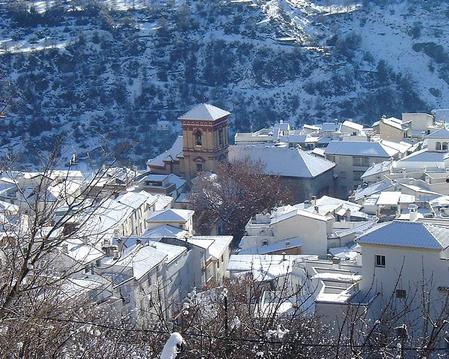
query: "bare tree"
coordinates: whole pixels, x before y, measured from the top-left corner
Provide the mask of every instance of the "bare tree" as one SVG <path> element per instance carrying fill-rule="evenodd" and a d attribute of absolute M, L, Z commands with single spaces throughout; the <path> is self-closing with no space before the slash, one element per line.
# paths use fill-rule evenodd
<path fill-rule="evenodd" d="M 422 278 L 409 285 L 407 298 L 397 298 L 396 291 L 402 281 L 402 274 L 398 274 L 392 293 L 375 292 L 374 284 L 367 294 L 356 291 L 354 298 L 341 306 L 343 320 L 335 323 L 329 318 L 319 318 L 310 309 L 310 301 L 317 293 L 317 288 L 304 283 L 293 286 L 290 275 L 274 280 L 269 276 L 256 279 L 247 275 L 229 280 L 221 287 L 201 293 L 192 292 L 184 303 L 184 308 L 177 317 L 173 330 L 180 333 L 185 340 L 182 353 L 178 354 L 179 358 L 201 357 L 218 358 L 412 358 L 440 358 L 447 357 L 448 350 L 445 343 L 449 311 L 447 293 L 437 298 L 429 294 L 438 288 L 432 288 L 432 281 Z M 269 305 L 263 300 L 270 293 Z M 377 308 L 369 309 L 368 302 Z"/>
<path fill-rule="evenodd" d="M 245 160 L 232 163 L 223 163 L 218 166 L 215 174 L 204 173 L 199 176 L 193 186 L 191 198 L 196 215 L 197 229 L 208 234 L 213 226 L 222 226 L 223 233 L 232 234 L 236 240 L 241 238 L 244 232 L 244 228 L 251 217 L 259 213 L 272 210 L 274 207 L 291 202 L 291 194 L 288 188 L 281 185 L 279 177 L 264 175 L 262 165 Z"/>
<path fill-rule="evenodd" d="M 116 303 L 120 304 L 112 295 L 102 299 L 104 291 L 112 291 L 112 284 L 100 280 L 94 296 L 89 283 L 85 284 L 84 273 L 90 271 L 93 265 L 88 259 L 92 254 L 100 251 L 104 239 L 109 237 L 114 224 L 99 226 L 99 219 L 108 214 L 107 202 L 113 192 L 104 193 L 98 189 L 110 173 L 110 169 L 114 162 L 95 171 L 90 178 L 80 180 L 72 169 L 56 170 L 59 150 L 54 150 L 40 172 L 29 173 L 24 177 L 21 172 L 11 170 L 12 163 L 3 162 L 2 181 L 10 187 L 1 194 L 4 210 L 0 217 L 0 356 L 8 358 L 77 357 L 99 358 L 120 357 L 126 358 L 138 353 L 143 357 L 153 357 L 160 348 L 160 332 L 151 333 L 138 330 L 135 323 Z M 82 248 L 82 253 L 67 261 L 68 245 L 76 249 Z"/>

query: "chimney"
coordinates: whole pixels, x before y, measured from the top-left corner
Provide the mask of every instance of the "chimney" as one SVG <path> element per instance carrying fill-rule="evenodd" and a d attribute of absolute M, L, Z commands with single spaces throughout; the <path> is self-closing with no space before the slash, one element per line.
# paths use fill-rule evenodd
<path fill-rule="evenodd" d="M 311 204 L 315 207 L 316 207 L 316 196 L 312 196 L 311 200 Z"/>
<path fill-rule="evenodd" d="M 417 213 L 418 206 L 416 204 L 413 204 L 409 205 L 409 221 L 412 222 L 416 222 L 418 218 L 418 211 Z"/>

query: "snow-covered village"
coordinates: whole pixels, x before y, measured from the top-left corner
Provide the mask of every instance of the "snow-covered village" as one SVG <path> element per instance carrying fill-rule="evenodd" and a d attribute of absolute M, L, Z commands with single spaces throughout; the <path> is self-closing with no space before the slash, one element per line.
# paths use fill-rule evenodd
<path fill-rule="evenodd" d="M 449 49 L 446 40 L 449 4 L 442 0 L 351 1 L 271 0 L 170 1 L 124 0 L 0 0 L 0 358 L 128 358 L 132 359 L 231 358 L 361 358 L 449 358 Z"/>

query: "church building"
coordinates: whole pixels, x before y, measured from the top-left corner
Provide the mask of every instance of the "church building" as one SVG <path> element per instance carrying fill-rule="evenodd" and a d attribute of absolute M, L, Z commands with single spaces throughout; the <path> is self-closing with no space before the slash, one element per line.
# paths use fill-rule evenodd
<path fill-rule="evenodd" d="M 188 179 L 194 178 L 199 172 L 206 171 L 214 172 L 219 162 L 227 159 L 228 149 L 228 120 L 230 113 L 212 105 L 208 104 L 199 104 L 183 115 L 179 117 L 182 127 L 182 136 L 178 137 L 172 147 L 158 156 L 148 161 L 147 166 L 152 173 L 159 174 L 166 174 L 173 173 Z"/>

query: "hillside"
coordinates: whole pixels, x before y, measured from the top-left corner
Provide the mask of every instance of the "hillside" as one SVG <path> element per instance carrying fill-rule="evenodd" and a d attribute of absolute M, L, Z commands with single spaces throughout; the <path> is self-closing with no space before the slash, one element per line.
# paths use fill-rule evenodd
<path fill-rule="evenodd" d="M 113 151 L 129 145 L 120 158 L 143 167 L 145 160 L 170 146 L 178 129 L 176 117 L 195 103 L 208 101 L 232 112 L 233 131 L 256 129 L 282 119 L 297 125 L 306 122 L 351 118 L 369 124 L 383 114 L 399 116 L 402 111 L 428 111 L 449 106 L 449 46 L 446 40 L 449 29 L 449 5 L 442 0 L 366 1 L 330 0 L 223 0 L 219 1 L 77 0 L 42 1 L 0 1 L 0 69 L 3 76 L 0 87 L 3 98 L 9 99 L 8 116 L 0 122 L 2 152 L 14 152 L 22 163 L 37 162 L 33 149 L 49 150 L 57 138 L 64 137 L 62 153 L 68 159 L 74 152 L 81 158 L 90 153 L 93 157 L 105 143 Z M 158 126 L 159 120 L 168 120 L 173 126 Z"/>

